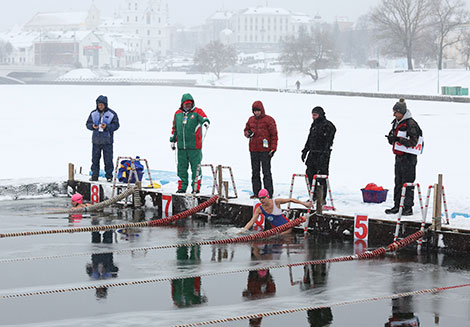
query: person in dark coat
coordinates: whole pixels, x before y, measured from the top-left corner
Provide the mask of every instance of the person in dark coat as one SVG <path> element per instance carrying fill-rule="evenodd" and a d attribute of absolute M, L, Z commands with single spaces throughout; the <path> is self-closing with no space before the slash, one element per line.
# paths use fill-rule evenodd
<path fill-rule="evenodd" d="M 306 172 L 310 186 L 314 175 L 329 175 L 329 165 L 331 149 L 336 131 L 335 125 L 328 120 L 322 107 L 318 106 L 312 109 L 312 117 L 313 121 L 311 125 L 309 134 L 303 150 L 302 151 L 301 159 L 307 165 Z M 321 185 L 323 190 L 323 202 L 325 203 L 327 192 L 327 185 L 325 179 L 317 180 L 317 186 Z M 316 194 L 314 194 L 314 199 L 316 198 Z M 315 191 L 318 190 L 316 186 Z"/>
<path fill-rule="evenodd" d="M 392 128 L 386 137 L 392 146 L 392 150 L 395 155 L 395 175 L 394 198 L 394 207 L 385 210 L 385 214 L 393 214 L 398 213 L 399 209 L 402 189 L 404 183 L 414 183 L 416 176 L 417 155 L 396 150 L 395 148 L 397 144 L 401 144 L 407 147 L 413 147 L 417 145 L 420 136 L 422 136 L 422 131 L 418 124 L 412 117 L 411 111 L 407 109 L 405 100 L 402 98 L 393 106 L 393 114 L 395 118 L 392 122 Z M 414 204 L 414 187 L 407 187 L 405 195 L 404 204 L 402 215 L 408 216 L 413 214 L 412 208 Z"/>
<path fill-rule="evenodd" d="M 112 179 L 113 175 L 113 134 L 120 127 L 118 116 L 115 111 L 111 110 L 108 106 L 108 99 L 106 96 L 100 95 L 96 101 L 97 108 L 91 112 L 86 123 L 86 127 L 93 132 L 92 139 L 92 164 L 91 168 L 92 174 L 90 181 L 97 181 L 99 176 L 101 153 L 102 151 L 103 153 L 106 176 L 109 183 Z"/>
<path fill-rule="evenodd" d="M 276 124 L 275 120 L 270 116 L 265 114 L 265 110 L 262 101 L 255 101 L 252 106 L 253 116 L 250 117 L 246 124 L 244 131 L 245 137 L 249 138 L 249 148 L 251 160 L 252 174 L 252 184 L 253 196 L 250 197 L 255 199 L 262 188 L 260 176 L 260 167 L 262 167 L 263 175 L 263 182 L 264 188 L 268 190 L 270 198 L 273 194 L 273 184 L 271 170 L 271 159 L 276 151 L 277 150 L 278 136 Z"/>

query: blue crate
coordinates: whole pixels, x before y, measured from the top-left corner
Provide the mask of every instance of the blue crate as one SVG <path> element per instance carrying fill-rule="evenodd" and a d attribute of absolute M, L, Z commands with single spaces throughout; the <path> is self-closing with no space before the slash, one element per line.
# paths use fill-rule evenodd
<path fill-rule="evenodd" d="M 371 190 L 361 189 L 363 198 L 363 202 L 368 203 L 381 203 L 386 201 L 387 193 L 388 193 L 388 189 L 386 189 L 382 191 L 375 191 Z"/>

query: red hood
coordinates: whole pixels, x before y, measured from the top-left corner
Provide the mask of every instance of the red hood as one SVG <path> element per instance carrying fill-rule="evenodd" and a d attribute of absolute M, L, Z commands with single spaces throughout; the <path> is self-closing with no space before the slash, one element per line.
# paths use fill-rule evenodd
<path fill-rule="evenodd" d="M 265 110 L 262 102 L 260 101 L 255 101 L 252 106 L 252 108 L 257 108 L 261 109 L 261 115 L 258 117 L 260 118 L 264 117 L 266 114 L 265 115 Z"/>

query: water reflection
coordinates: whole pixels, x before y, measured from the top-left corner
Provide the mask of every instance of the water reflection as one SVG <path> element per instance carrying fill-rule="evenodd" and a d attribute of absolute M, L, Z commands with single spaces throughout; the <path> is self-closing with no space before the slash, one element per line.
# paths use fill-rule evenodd
<path fill-rule="evenodd" d="M 330 265 L 328 264 L 320 264 L 316 265 L 304 265 L 304 273 L 302 281 L 298 282 L 302 290 L 312 289 L 318 287 L 324 287 L 327 283 L 328 276 Z M 333 316 L 331 308 L 328 307 L 315 310 L 307 310 L 307 319 L 311 327 L 323 327 L 330 326 L 333 320 Z M 326 255 L 326 250 L 324 246 L 324 242 L 320 242 L 319 237 L 307 239 L 305 243 L 306 258 L 310 261 L 311 260 L 323 259 Z"/>
<path fill-rule="evenodd" d="M 114 264 L 113 257 L 113 253 L 102 253 L 98 254 L 91 254 L 91 263 L 86 264 L 86 272 L 92 279 L 97 280 L 107 279 L 112 278 L 116 278 L 118 274 L 119 268 Z M 109 244 L 113 243 L 113 239 L 114 231 L 110 230 L 102 233 L 98 232 L 91 232 L 91 242 L 97 244 L 95 243 L 100 243 Z M 107 287 L 101 287 L 96 289 L 96 295 L 97 299 L 103 299 L 107 297 Z"/>
<path fill-rule="evenodd" d="M 201 277 L 195 277 L 173 280 L 171 282 L 171 291 L 173 302 L 177 307 L 188 307 L 201 304 L 207 302 L 207 297 L 202 294 L 201 283 Z M 177 255 L 178 265 L 183 265 L 200 263 L 200 246 L 193 246 L 189 247 L 181 247 L 176 250 Z"/>
<path fill-rule="evenodd" d="M 392 299 L 392 315 L 384 325 L 386 327 L 416 327 L 420 326 L 419 318 L 414 313 L 414 305 L 412 296 Z M 413 271 L 411 267 L 403 265 L 397 258 L 397 262 L 393 268 L 392 288 L 395 293 L 400 293 L 412 291 L 413 279 Z"/>

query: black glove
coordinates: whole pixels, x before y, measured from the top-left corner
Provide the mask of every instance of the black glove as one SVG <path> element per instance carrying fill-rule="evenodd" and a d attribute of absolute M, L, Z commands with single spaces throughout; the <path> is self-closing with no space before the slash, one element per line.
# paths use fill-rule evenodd
<path fill-rule="evenodd" d="M 389 143 L 393 144 L 395 142 L 399 141 L 399 137 L 395 135 L 385 135 L 386 138 L 387 136 L 387 140 L 388 138 Z"/>
<path fill-rule="evenodd" d="M 254 132 L 250 130 L 249 129 L 246 133 L 246 137 L 248 138 L 252 138 L 254 134 Z"/>
<path fill-rule="evenodd" d="M 270 157 L 271 159 L 274 155 L 276 151 L 274 150 L 270 151 L 269 154 Z"/>
<path fill-rule="evenodd" d="M 301 159 L 303 163 L 304 161 L 305 163 L 306 156 L 307 158 L 308 151 L 304 151 L 306 150 L 302 151 Z"/>

